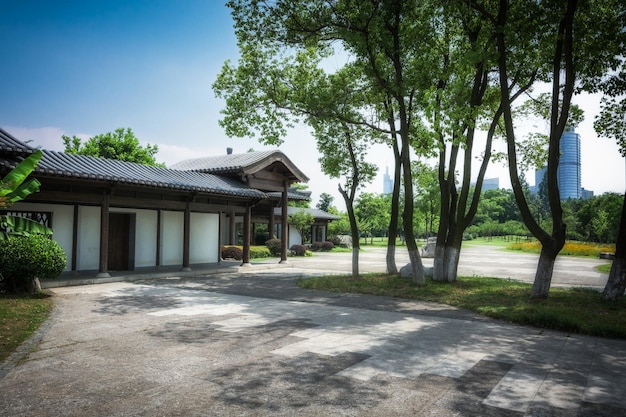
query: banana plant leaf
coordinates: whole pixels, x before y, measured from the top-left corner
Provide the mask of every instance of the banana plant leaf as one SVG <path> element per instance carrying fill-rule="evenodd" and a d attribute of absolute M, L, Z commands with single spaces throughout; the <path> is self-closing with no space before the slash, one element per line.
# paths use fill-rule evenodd
<path fill-rule="evenodd" d="M 49 235 L 53 234 L 53 230 L 50 228 L 38 222 L 23 217 L 7 215 L 0 215 L 0 241 L 6 240 L 10 236 L 26 236 L 34 234 L 40 234 Z"/>
<path fill-rule="evenodd" d="M 17 192 L 21 185 L 32 172 L 40 160 L 43 154 L 41 150 L 37 150 L 19 164 L 0 181 L 0 196 L 8 196 L 12 193 Z"/>
<path fill-rule="evenodd" d="M 35 192 L 39 191 L 41 184 L 37 179 L 30 179 L 23 183 L 14 191 L 6 195 L 6 202 L 7 206 L 24 199 L 29 195 Z"/>

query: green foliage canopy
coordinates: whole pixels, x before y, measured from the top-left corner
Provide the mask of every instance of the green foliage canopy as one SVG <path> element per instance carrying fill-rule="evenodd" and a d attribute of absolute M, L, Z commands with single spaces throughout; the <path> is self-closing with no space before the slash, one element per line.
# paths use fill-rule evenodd
<path fill-rule="evenodd" d="M 163 166 L 165 165 L 156 161 L 155 156 L 158 151 L 158 146 L 147 144 L 144 148 L 135 136 L 131 128 L 118 128 L 113 132 L 109 132 L 92 137 L 83 143 L 81 139 L 75 136 L 71 138 L 63 134 L 62 138 L 65 148 L 65 153 L 98 157 L 117 160 L 137 163 L 154 166 Z"/>

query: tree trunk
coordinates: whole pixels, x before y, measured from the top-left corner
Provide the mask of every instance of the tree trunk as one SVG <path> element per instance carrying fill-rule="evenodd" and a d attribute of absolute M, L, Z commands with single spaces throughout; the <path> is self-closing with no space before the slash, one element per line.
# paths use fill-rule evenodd
<path fill-rule="evenodd" d="M 411 176 L 410 167 L 410 162 L 407 151 L 406 158 L 403 162 L 405 189 L 405 197 L 403 219 L 403 227 L 405 234 L 407 248 L 412 268 L 412 278 L 415 283 L 419 285 L 425 285 L 425 278 L 423 266 L 415 238 L 413 227 L 413 214 L 414 210 L 413 203 L 413 197 Z"/>
<path fill-rule="evenodd" d="M 612 265 L 609 278 L 602 294 L 602 298 L 607 301 L 619 302 L 623 298 L 626 288 L 626 259 L 616 257 Z"/>
<path fill-rule="evenodd" d="M 396 241 L 396 237 L 398 232 L 400 196 L 401 176 L 401 161 L 396 140 L 394 138 L 393 145 L 395 163 L 394 170 L 394 181 L 391 204 L 391 213 L 389 227 L 389 234 L 386 260 L 387 274 L 397 274 L 398 272 L 395 259 Z"/>
<path fill-rule="evenodd" d="M 353 183 L 350 195 L 340 186 L 337 188 L 343 197 L 346 204 L 351 231 L 352 241 L 352 263 L 353 261 L 352 270 L 352 275 L 355 279 L 359 277 L 358 258 L 358 253 L 360 249 L 359 234 L 353 203 L 357 183 Z"/>
<path fill-rule="evenodd" d="M 446 281 L 445 270 L 445 245 L 439 245 L 439 239 L 437 240 L 438 244 L 436 246 L 433 261 L 433 281 L 442 282 Z"/>
<path fill-rule="evenodd" d="M 415 284 L 420 285 L 425 285 L 425 273 L 422 261 L 417 248 L 408 250 L 410 262 L 412 269 L 412 279 Z"/>
<path fill-rule="evenodd" d="M 354 278 L 358 278 L 359 276 L 359 252 L 360 250 L 358 246 L 356 247 L 353 246 L 352 251 L 352 277 Z"/>
<path fill-rule="evenodd" d="M 553 251 L 549 250 L 546 245 L 543 245 L 540 256 L 531 292 L 530 298 L 537 299 L 546 299 L 548 298 L 554 266 L 556 258 L 556 253 L 552 253 Z"/>
<path fill-rule="evenodd" d="M 391 237 L 387 246 L 386 261 L 386 269 L 388 274 L 392 275 L 398 273 L 395 258 L 396 247 L 395 244 L 391 244 Z M 393 237 L 394 241 L 395 241 L 395 236 Z"/>
<path fill-rule="evenodd" d="M 35 294 L 39 292 L 41 292 L 41 286 L 40 281 L 38 277 L 34 277 L 29 283 L 29 287 L 28 290 L 30 294 Z"/>
<path fill-rule="evenodd" d="M 619 230 L 616 245 L 615 258 L 612 265 L 608 280 L 605 286 L 602 296 L 603 300 L 616 302 L 621 300 L 624 295 L 626 288 L 626 196 L 625 194 L 622 210 Z"/>
<path fill-rule="evenodd" d="M 455 282 L 457 278 L 458 265 L 460 257 L 461 248 L 459 243 L 458 247 L 457 245 L 446 246 L 445 250 L 444 271 L 444 276 L 447 282 Z"/>

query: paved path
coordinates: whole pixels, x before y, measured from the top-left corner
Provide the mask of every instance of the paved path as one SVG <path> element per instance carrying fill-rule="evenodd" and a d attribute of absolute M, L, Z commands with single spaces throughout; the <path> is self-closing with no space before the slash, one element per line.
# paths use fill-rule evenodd
<path fill-rule="evenodd" d="M 234 416 L 281 415 L 314 416 L 626 416 L 626 341 L 587 337 L 506 324 L 446 306 L 390 298 L 303 290 L 295 287 L 295 278 L 317 273 L 304 263 L 295 262 L 289 267 L 185 278 L 175 277 L 54 289 L 58 307 L 39 335 L 39 344 L 18 365 L 14 356 L 0 371 L 0 416 Z M 338 270 L 339 258 L 313 257 L 322 270 Z"/>

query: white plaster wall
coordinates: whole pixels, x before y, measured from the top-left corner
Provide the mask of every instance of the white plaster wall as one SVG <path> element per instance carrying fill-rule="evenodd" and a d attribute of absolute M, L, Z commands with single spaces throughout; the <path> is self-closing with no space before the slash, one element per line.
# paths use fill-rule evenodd
<path fill-rule="evenodd" d="M 137 209 L 115 208 L 111 207 L 109 212 L 132 213 L 136 214 L 135 237 L 135 267 L 147 267 L 154 266 L 156 263 L 157 216 L 157 210 L 151 210 Z"/>
<path fill-rule="evenodd" d="M 182 265 L 183 260 L 184 212 L 164 211 L 163 210 L 161 218 L 162 223 L 161 242 L 161 265 Z"/>
<path fill-rule="evenodd" d="M 73 218 L 73 206 L 67 205 L 43 204 L 36 204 L 24 202 L 19 202 L 11 206 L 10 210 L 21 211 L 29 211 L 52 212 L 52 227 L 54 231 L 53 238 L 63 249 L 67 258 L 65 270 L 71 270 L 71 265 Z"/>
<path fill-rule="evenodd" d="M 191 223 L 190 238 L 190 263 L 206 263 L 218 261 L 218 252 L 219 214 L 207 213 L 191 213 L 190 219 Z"/>
<path fill-rule="evenodd" d="M 100 207 L 86 206 L 80 206 L 78 212 L 78 236 L 77 259 L 77 270 L 94 270 L 99 268 L 99 254 L 100 232 Z"/>
<path fill-rule="evenodd" d="M 300 234 L 296 227 L 289 225 L 288 232 L 288 249 L 293 245 L 298 245 L 302 244 L 302 239 Z"/>

